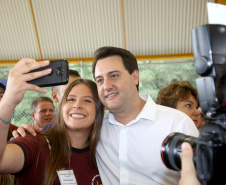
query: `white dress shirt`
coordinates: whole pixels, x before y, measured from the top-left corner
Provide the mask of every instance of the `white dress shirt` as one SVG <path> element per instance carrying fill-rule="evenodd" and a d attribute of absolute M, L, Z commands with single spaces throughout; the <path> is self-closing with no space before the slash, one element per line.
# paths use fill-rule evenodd
<path fill-rule="evenodd" d="M 199 133 L 193 121 L 184 113 L 174 109 L 156 104 L 151 98 L 150 96 L 145 94 L 141 96 L 146 102 L 146 103 L 142 110 L 135 120 L 133 120 L 126 125 L 124 125 L 115 120 L 113 114 L 109 113 L 105 114 L 101 132 L 100 140 L 97 147 L 97 153 L 96 158 L 101 178 L 104 185 L 116 184 L 125 185 L 157 185 L 155 184 L 171 185 L 178 184 L 180 176 L 179 172 L 167 169 L 161 159 L 160 153 L 163 140 L 172 132 L 178 132 L 193 136 L 198 137 Z"/>

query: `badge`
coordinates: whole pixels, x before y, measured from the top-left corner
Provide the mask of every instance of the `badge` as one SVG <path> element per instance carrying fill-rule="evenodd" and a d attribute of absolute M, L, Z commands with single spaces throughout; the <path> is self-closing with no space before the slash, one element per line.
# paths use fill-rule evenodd
<path fill-rule="evenodd" d="M 77 185 L 77 183 L 73 170 L 59 170 L 61 171 L 57 171 L 58 175 L 61 185 Z"/>

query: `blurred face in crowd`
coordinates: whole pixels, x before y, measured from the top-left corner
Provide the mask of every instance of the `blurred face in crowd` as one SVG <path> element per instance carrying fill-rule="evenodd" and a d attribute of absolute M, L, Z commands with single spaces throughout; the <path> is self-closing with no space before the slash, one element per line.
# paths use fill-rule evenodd
<path fill-rule="evenodd" d="M 59 100 L 61 100 L 67 87 L 75 80 L 77 79 L 81 79 L 79 78 L 81 77 L 69 76 L 69 80 L 67 84 L 63 85 L 61 85 L 57 88 L 60 88 L 58 90 Z"/>
<path fill-rule="evenodd" d="M 188 115 L 193 121 L 196 125 L 198 122 L 198 118 L 200 115 L 200 111 L 198 109 L 198 104 L 196 99 L 191 95 L 190 96 L 188 99 L 182 101 L 178 101 L 176 105 L 176 109 L 180 110 L 181 111 Z"/>
<path fill-rule="evenodd" d="M 57 91 L 53 91 L 51 95 L 53 100 L 57 103 L 57 107 L 62 98 L 66 89 L 74 80 L 79 79 L 80 79 L 80 77 L 71 75 L 69 75 L 69 79 L 67 84 L 63 85 L 59 85 L 57 88 Z"/>
<path fill-rule="evenodd" d="M 5 89 L 1 87 L 0 88 L 0 102 L 2 98 L 5 91 Z"/>
<path fill-rule="evenodd" d="M 31 116 L 33 120 L 34 125 L 38 125 L 37 126 L 42 128 L 54 121 L 55 117 L 54 109 L 54 105 L 50 102 L 39 102 L 36 108 L 34 113 L 31 113 Z"/>

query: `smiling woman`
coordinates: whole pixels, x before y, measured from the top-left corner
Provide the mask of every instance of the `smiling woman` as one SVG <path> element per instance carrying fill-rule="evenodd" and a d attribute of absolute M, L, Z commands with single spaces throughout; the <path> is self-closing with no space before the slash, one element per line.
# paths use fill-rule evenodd
<path fill-rule="evenodd" d="M 48 65 L 48 63 L 42 62 L 36 62 L 35 60 L 26 58 L 21 60 L 10 70 L 7 87 L 4 95 L 0 103 L 0 140 L 3 142 L 0 142 L 0 173 L 15 173 L 19 184 L 27 185 L 32 183 L 35 185 L 64 184 L 61 182 L 71 181 L 75 184 L 102 184 L 95 160 L 96 148 L 99 137 L 103 119 L 104 112 L 104 108 L 99 99 L 98 96 L 96 83 L 90 80 L 80 79 L 73 81 L 67 88 L 58 108 L 57 120 L 52 128 L 38 135 L 34 136 L 28 134 L 25 138 L 17 138 L 7 143 L 6 141 L 9 124 L 5 124 L 11 119 L 16 106 L 22 101 L 26 90 L 31 90 L 43 93 L 47 90 L 26 82 L 35 79 L 25 68 L 26 62 L 31 62 L 29 71 Z M 40 72 L 36 72 L 37 77 L 48 75 L 49 71 L 45 70 Z"/>
<path fill-rule="evenodd" d="M 83 131 L 90 133 L 94 121 L 96 116 L 94 99 L 92 94 L 88 86 L 84 84 L 80 84 L 76 86 L 78 88 L 73 88 L 68 95 L 67 100 L 67 101 L 64 106 L 63 110 L 64 114 L 63 114 L 66 126 L 66 129 L 80 132 Z"/>
<path fill-rule="evenodd" d="M 160 90 L 157 97 L 156 103 L 162 105 L 180 110 L 186 114 L 192 119 L 196 125 L 198 121 L 198 117 L 200 116 L 200 111 L 198 111 L 199 103 L 199 101 L 197 91 L 188 81 L 177 81 Z"/>

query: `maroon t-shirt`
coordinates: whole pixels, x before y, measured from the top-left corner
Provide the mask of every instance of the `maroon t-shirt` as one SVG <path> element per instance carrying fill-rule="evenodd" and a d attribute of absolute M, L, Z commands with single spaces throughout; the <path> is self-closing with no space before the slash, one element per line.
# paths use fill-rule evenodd
<path fill-rule="evenodd" d="M 35 137 L 31 135 L 27 135 L 26 138 L 21 138 L 15 139 L 8 143 L 13 143 L 19 145 L 22 149 L 24 153 L 25 159 L 24 167 L 16 176 L 18 179 L 20 185 L 40 185 L 42 184 L 45 171 L 46 162 L 50 151 L 48 145 L 47 145 L 41 149 L 41 145 L 47 143 L 45 137 L 38 135 Z M 73 171 L 78 185 L 101 185 L 102 183 L 99 174 L 98 170 L 97 170 L 91 165 L 89 153 L 89 147 L 81 149 L 72 148 L 72 154 L 70 160 L 70 167 Z M 55 181 L 54 185 L 60 185 L 58 176 Z M 65 170 L 68 170 L 68 166 L 65 166 Z"/>
<path fill-rule="evenodd" d="M 10 123 L 10 126 L 12 130 L 13 131 L 18 129 L 18 127 Z"/>

